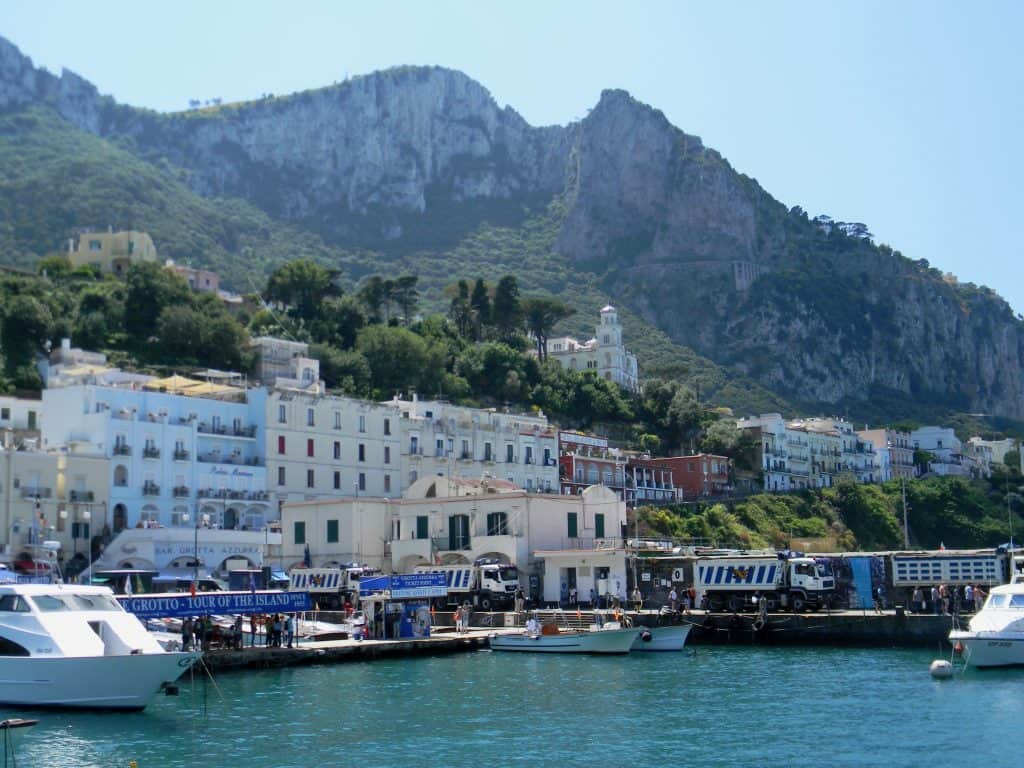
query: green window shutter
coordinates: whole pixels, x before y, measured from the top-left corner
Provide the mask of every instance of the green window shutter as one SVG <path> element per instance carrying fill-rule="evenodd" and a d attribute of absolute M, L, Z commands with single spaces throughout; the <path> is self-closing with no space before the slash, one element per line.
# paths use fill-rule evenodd
<path fill-rule="evenodd" d="M 416 539 L 426 539 L 429 537 L 428 526 L 428 516 L 417 516 L 416 521 Z"/>
<path fill-rule="evenodd" d="M 568 538 L 578 538 L 578 513 L 573 512 L 568 514 Z"/>
<path fill-rule="evenodd" d="M 327 543 L 337 543 L 339 540 L 339 524 L 338 520 L 327 520 Z"/>
<path fill-rule="evenodd" d="M 306 540 L 305 521 L 296 521 L 294 524 L 294 534 L 295 544 L 305 544 Z"/>
<path fill-rule="evenodd" d="M 595 516 L 595 538 L 605 538 L 605 522 L 603 513 L 597 513 Z"/>

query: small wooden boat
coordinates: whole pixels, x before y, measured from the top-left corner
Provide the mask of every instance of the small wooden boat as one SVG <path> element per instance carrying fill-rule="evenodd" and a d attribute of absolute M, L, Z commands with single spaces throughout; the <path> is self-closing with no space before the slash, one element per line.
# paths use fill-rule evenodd
<path fill-rule="evenodd" d="M 685 644 L 692 625 L 688 624 L 680 624 L 654 627 L 639 627 L 639 634 L 634 641 L 631 650 L 636 651 L 681 651 Z"/>

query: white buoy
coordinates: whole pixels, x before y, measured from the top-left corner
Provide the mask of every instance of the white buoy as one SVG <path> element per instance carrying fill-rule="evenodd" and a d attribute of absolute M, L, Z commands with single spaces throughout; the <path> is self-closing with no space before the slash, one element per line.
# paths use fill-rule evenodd
<path fill-rule="evenodd" d="M 932 677 L 939 679 L 944 679 L 951 678 L 954 673 L 953 665 L 947 660 L 934 660 L 930 666 L 930 673 Z"/>

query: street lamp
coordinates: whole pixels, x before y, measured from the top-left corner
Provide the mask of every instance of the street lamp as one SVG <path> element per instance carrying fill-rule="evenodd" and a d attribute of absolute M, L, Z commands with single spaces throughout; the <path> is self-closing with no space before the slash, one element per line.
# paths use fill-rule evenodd
<path fill-rule="evenodd" d="M 85 523 L 87 556 L 88 558 L 87 584 L 92 584 L 92 566 L 91 543 L 91 511 L 88 509 L 84 509 L 81 514 L 82 518 Z"/>

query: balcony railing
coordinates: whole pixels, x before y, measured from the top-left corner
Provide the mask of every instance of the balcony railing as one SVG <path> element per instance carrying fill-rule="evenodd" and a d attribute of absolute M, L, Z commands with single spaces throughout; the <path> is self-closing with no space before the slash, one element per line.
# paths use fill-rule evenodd
<path fill-rule="evenodd" d="M 190 489 L 186 486 L 174 486 L 172 493 L 175 498 L 187 498 L 190 494 Z"/>
<path fill-rule="evenodd" d="M 470 539 L 467 536 L 465 539 L 452 542 L 448 536 L 443 536 L 439 537 L 432 537 L 432 542 L 433 548 L 437 551 L 463 551 L 471 549 Z"/>
<path fill-rule="evenodd" d="M 241 466 L 263 466 L 263 459 L 259 457 L 247 457 L 236 454 L 223 455 L 217 452 L 198 455 L 198 461 L 202 463 L 217 463 Z"/>
<path fill-rule="evenodd" d="M 149 446 L 143 448 L 143 459 L 158 459 L 160 456 L 160 449 L 155 447 L 147 447 Z"/>
<path fill-rule="evenodd" d="M 142 492 L 144 496 L 158 496 L 160 493 L 160 488 L 158 484 L 150 482 L 146 482 L 143 486 Z"/>
<path fill-rule="evenodd" d="M 176 449 L 173 454 L 173 459 L 176 461 L 188 461 L 190 457 L 190 452 L 186 450 L 182 449 Z"/>
<path fill-rule="evenodd" d="M 241 426 L 235 427 L 222 424 L 209 424 L 205 422 L 200 422 L 197 427 L 198 432 L 205 434 L 251 438 L 255 438 L 257 426 Z"/>
<path fill-rule="evenodd" d="M 269 492 L 257 490 L 237 490 L 205 488 L 197 490 L 197 497 L 201 499 L 245 500 L 254 501 L 269 501 Z"/>
<path fill-rule="evenodd" d="M 51 488 L 35 486 L 33 487 L 27 487 L 23 486 L 21 489 L 21 498 L 26 499 L 32 499 L 36 498 L 43 499 L 49 499 L 51 496 Z"/>
<path fill-rule="evenodd" d="M 423 447 L 417 444 L 410 444 L 408 451 L 408 455 L 417 456 L 423 456 Z"/>
<path fill-rule="evenodd" d="M 115 444 L 113 450 L 113 454 L 119 456 L 127 456 L 131 455 L 131 447 L 126 444 Z"/>
<path fill-rule="evenodd" d="M 90 503 L 94 501 L 94 491 L 78 490 L 71 490 L 69 493 L 69 500 L 74 503 Z"/>

